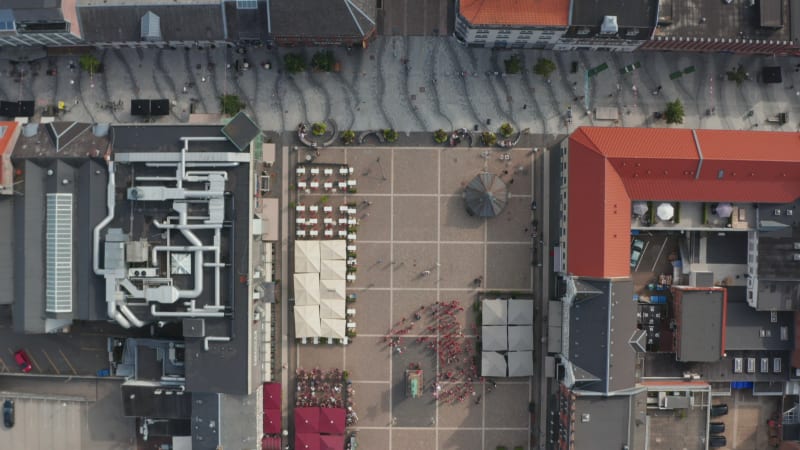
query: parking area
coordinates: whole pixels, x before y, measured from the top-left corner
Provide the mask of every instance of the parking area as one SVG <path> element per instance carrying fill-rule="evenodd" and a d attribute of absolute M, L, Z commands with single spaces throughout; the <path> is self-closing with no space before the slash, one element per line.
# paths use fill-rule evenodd
<path fill-rule="evenodd" d="M 15 425 L 11 428 L 0 427 L 0 450 L 9 450 L 23 448 L 27 450 L 72 450 L 77 449 L 95 450 L 134 448 L 134 421 L 122 416 L 122 402 L 118 380 L 85 380 L 73 379 L 67 382 L 16 376 L 0 376 L 0 400 L 12 399 L 15 403 Z"/>
<path fill-rule="evenodd" d="M 724 416 L 712 419 L 713 421 L 724 422 L 726 430 L 724 434 L 727 441 L 727 449 L 736 450 L 763 449 L 774 448 L 770 443 L 770 431 L 768 425 L 768 421 L 773 414 L 779 411 L 780 397 L 770 396 L 753 396 L 751 390 L 747 389 L 733 390 L 731 397 L 720 397 L 713 403 L 727 403 L 730 412 Z"/>
<path fill-rule="evenodd" d="M 461 348 L 475 345 L 476 312 L 471 307 L 481 292 L 519 293 L 532 291 L 531 236 L 531 150 L 510 150 L 510 159 L 501 159 L 502 153 L 482 148 L 358 148 L 324 148 L 315 163 L 345 163 L 353 167 L 359 190 L 341 200 L 331 193 L 331 204 L 346 202 L 358 204 L 357 278 L 347 291 L 357 294 L 355 318 L 358 335 L 344 348 L 338 345 L 298 346 L 297 367 L 345 367 L 353 381 L 359 445 L 364 448 L 495 449 L 498 445 L 529 447 L 529 404 L 532 390 L 529 379 L 498 380 L 494 390 L 476 380 L 442 381 L 442 390 L 459 389 L 476 392 L 453 404 L 434 400 L 435 374 L 442 371 L 426 343 L 440 341 L 441 335 L 428 316 L 417 320 L 413 314 L 438 302 L 458 301 L 464 309 L 453 313 L 463 332 Z M 461 195 L 464 186 L 481 171 L 497 174 L 507 185 L 511 195 L 505 209 L 496 217 L 488 219 L 468 216 Z M 425 390 L 421 398 L 408 398 L 405 383 L 405 368 L 418 365 L 423 369 Z M 394 351 L 384 338 L 392 326 L 399 323 L 410 323 L 411 329 L 399 339 L 402 352 Z"/>
<path fill-rule="evenodd" d="M 0 373 L 20 373 L 14 358 L 14 352 L 21 349 L 26 352 L 31 362 L 31 374 L 40 374 L 70 376 L 79 375 L 96 375 L 97 371 L 108 367 L 107 338 L 113 336 L 130 336 L 134 332 L 122 329 L 115 324 L 103 322 L 76 322 L 68 333 L 40 335 L 27 335 L 14 333 L 11 324 L 10 308 L 2 307 L 0 313 Z"/>
<path fill-rule="evenodd" d="M 705 407 L 685 409 L 664 411 L 660 410 L 648 410 L 648 421 L 649 443 L 648 448 L 654 450 L 672 450 L 676 449 L 695 450 L 705 450 L 707 411 Z"/>

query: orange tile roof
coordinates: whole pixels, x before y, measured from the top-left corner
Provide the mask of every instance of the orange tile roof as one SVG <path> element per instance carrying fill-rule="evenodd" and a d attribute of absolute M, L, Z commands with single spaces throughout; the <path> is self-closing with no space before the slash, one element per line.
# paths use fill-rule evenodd
<path fill-rule="evenodd" d="M 529 25 L 552 26 L 568 26 L 570 0 L 460 0 L 460 14 L 472 24 L 477 25 L 513 25 L 524 26 Z"/>
<path fill-rule="evenodd" d="M 13 145 L 18 134 L 19 123 L 11 121 L 13 122 L 0 122 L 0 127 L 7 127 L 4 134 L 0 138 L 0 186 L 10 186 L 13 182 L 13 177 L 12 168 L 10 162 L 10 155 L 13 149 Z"/>
<path fill-rule="evenodd" d="M 668 129 L 580 127 L 569 138 L 568 240 L 568 272 L 575 275 L 610 278 L 629 276 L 630 210 L 631 200 L 710 202 L 714 201 L 783 203 L 800 199 L 800 134 L 787 132 L 770 132 Z"/>

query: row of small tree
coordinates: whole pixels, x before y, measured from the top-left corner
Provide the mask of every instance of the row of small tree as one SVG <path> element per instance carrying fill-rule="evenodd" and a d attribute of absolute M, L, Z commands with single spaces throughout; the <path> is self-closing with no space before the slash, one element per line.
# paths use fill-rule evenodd
<path fill-rule="evenodd" d="M 312 57 L 311 62 L 311 70 L 323 72 L 330 72 L 334 70 L 336 66 L 336 61 L 333 52 L 328 50 L 317 51 Z M 293 74 L 303 72 L 305 71 L 307 67 L 304 55 L 300 53 L 286 53 L 283 59 L 286 71 Z"/>
<path fill-rule="evenodd" d="M 556 69 L 556 64 L 551 60 L 544 58 L 539 58 L 533 68 L 534 73 L 543 77 L 544 78 L 548 78 Z M 506 73 L 511 74 L 518 74 L 524 70 L 524 65 L 522 59 L 519 55 L 515 54 L 504 61 L 505 69 Z"/>

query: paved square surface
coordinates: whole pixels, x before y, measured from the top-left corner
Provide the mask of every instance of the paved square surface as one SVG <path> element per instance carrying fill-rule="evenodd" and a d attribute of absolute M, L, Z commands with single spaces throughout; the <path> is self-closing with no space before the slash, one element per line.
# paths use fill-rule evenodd
<path fill-rule="evenodd" d="M 344 350 L 322 346 L 301 346 L 298 355 L 303 366 L 343 363 L 354 383 L 360 445 L 370 449 L 494 449 L 498 445 L 528 445 L 530 384 L 528 379 L 498 380 L 497 388 L 490 393 L 482 383 L 465 381 L 472 360 L 466 354 L 476 348 L 476 313 L 472 306 L 482 291 L 525 292 L 532 291 L 530 234 L 532 182 L 530 175 L 531 153 L 526 150 L 511 150 L 509 160 L 501 159 L 502 152 L 478 148 L 357 148 L 321 150 L 325 162 L 351 164 L 358 183 L 358 193 L 331 200 L 358 204 L 357 280 L 348 286 L 348 292 L 358 294 L 354 305 L 358 334 Z M 482 170 L 494 173 L 507 182 L 512 197 L 499 217 L 487 219 L 467 215 L 461 194 L 465 185 Z M 458 353 L 459 360 L 442 365 L 431 346 L 441 338 L 436 317 L 430 310 L 435 303 L 457 301 L 461 308 L 452 308 L 452 318 L 465 336 L 451 339 L 465 354 Z M 405 379 L 406 369 L 419 366 L 423 371 L 423 395 L 417 399 L 408 397 Z M 459 392 L 437 402 L 433 394 L 436 389 L 436 375 L 443 376 L 448 372 L 460 379 L 456 382 L 440 380 L 441 392 Z M 392 329 L 397 342 L 394 348 L 385 337 Z"/>

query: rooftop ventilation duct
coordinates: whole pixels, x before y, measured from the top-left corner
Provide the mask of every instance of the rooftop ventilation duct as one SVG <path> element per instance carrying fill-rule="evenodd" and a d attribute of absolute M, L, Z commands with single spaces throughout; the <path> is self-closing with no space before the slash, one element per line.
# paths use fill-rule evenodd
<path fill-rule="evenodd" d="M 22 131 L 23 136 L 27 137 L 31 137 L 35 136 L 38 132 L 38 128 L 39 124 L 37 123 L 28 123 L 23 126 Z"/>
<path fill-rule="evenodd" d="M 109 131 L 110 125 L 107 123 L 97 123 L 93 125 L 92 130 L 93 134 L 97 137 L 103 137 L 107 136 Z"/>
<path fill-rule="evenodd" d="M 619 30 L 617 20 L 617 16 L 604 16 L 603 21 L 601 27 L 601 34 L 617 34 Z"/>

